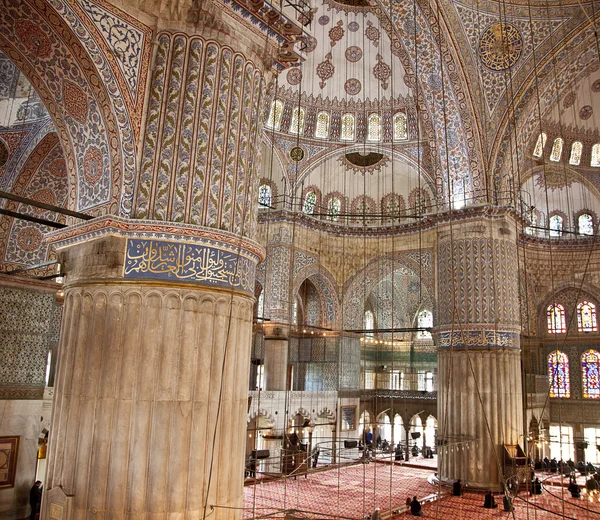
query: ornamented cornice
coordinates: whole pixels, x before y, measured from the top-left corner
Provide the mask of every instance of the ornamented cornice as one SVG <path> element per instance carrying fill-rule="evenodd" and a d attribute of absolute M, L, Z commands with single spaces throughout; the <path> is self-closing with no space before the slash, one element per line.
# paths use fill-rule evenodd
<path fill-rule="evenodd" d="M 44 387 L 14 386 L 9 387 L 7 386 L 0 386 L 0 400 L 42 400 L 44 397 Z"/>

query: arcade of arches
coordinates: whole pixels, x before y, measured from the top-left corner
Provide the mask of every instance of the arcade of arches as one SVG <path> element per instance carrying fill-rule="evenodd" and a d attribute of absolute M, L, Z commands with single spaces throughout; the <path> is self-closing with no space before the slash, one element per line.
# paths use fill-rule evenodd
<path fill-rule="evenodd" d="M 0 439 L 0 517 L 22 519 L 29 513 L 27 492 L 37 477 L 44 482 L 41 518 L 173 519 L 242 518 L 245 482 L 361 462 L 372 442 L 381 453 L 434 457 L 442 484 L 459 478 L 474 489 L 499 489 L 517 473 L 510 455 L 518 444 L 534 464 L 546 456 L 600 464 L 600 337 L 597 314 L 600 303 L 600 125 L 600 61 L 594 2 L 466 0 L 303 0 L 284 2 L 249 0 L 4 0 L 0 12 Z"/>

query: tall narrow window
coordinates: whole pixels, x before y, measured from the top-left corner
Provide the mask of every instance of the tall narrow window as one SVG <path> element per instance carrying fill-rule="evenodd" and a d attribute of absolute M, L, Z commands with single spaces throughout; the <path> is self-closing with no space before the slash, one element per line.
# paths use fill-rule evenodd
<path fill-rule="evenodd" d="M 594 234 L 594 230 L 593 219 L 590 214 L 585 213 L 578 216 L 578 233 L 581 235 L 588 235 L 590 236 Z"/>
<path fill-rule="evenodd" d="M 314 210 L 316 202 L 316 196 L 315 192 L 311 191 L 309 191 L 305 196 L 304 202 L 303 205 L 303 212 L 306 214 L 312 215 L 314 212 Z"/>
<path fill-rule="evenodd" d="M 570 157 L 569 164 L 577 166 L 580 164 L 583 147 L 582 142 L 576 141 L 572 144 Z"/>
<path fill-rule="evenodd" d="M 582 364 L 582 374 L 583 398 L 597 399 L 600 398 L 600 379 L 599 375 L 600 361 L 600 353 L 595 350 L 588 350 L 582 354 L 581 362 Z"/>
<path fill-rule="evenodd" d="M 303 134 L 304 126 L 304 109 L 300 108 L 295 108 L 292 114 L 292 118 L 290 126 L 290 133 L 301 135 Z"/>
<path fill-rule="evenodd" d="M 408 138 L 407 124 L 407 120 L 406 115 L 402 112 L 397 112 L 393 118 L 393 140 L 403 140 Z"/>
<path fill-rule="evenodd" d="M 343 140 L 355 140 L 355 117 L 351 114 L 344 114 L 341 119 L 341 134 L 340 138 Z"/>
<path fill-rule="evenodd" d="M 592 148 L 590 165 L 593 167 L 600 167 L 600 144 L 594 144 Z"/>
<path fill-rule="evenodd" d="M 366 310 L 364 316 L 364 324 L 365 330 L 372 331 L 374 328 L 374 315 L 372 311 L 370 310 Z M 372 337 L 375 335 L 371 332 L 364 334 L 368 337 Z"/>
<path fill-rule="evenodd" d="M 430 310 L 424 310 L 419 313 L 417 318 L 418 328 L 429 328 L 433 327 L 433 316 Z M 420 330 L 417 334 L 417 338 L 422 339 L 428 339 L 432 337 L 431 332 L 427 331 Z"/>
<path fill-rule="evenodd" d="M 550 156 L 550 161 L 557 162 L 559 162 L 561 158 L 564 143 L 562 138 L 558 137 L 554 141 Z"/>
<path fill-rule="evenodd" d="M 566 320 L 564 307 L 560 304 L 556 303 L 549 306 L 547 310 L 547 314 L 548 330 L 549 333 L 566 333 Z"/>
<path fill-rule="evenodd" d="M 264 184 L 259 187 L 259 206 L 264 207 L 271 207 L 271 194 L 272 196 L 271 186 L 267 185 L 268 184 Z"/>
<path fill-rule="evenodd" d="M 550 237 L 558 237 L 562 235 L 563 225 L 563 220 L 562 216 L 558 215 L 554 215 L 550 217 L 549 227 L 550 229 Z"/>
<path fill-rule="evenodd" d="M 542 157 L 547 138 L 546 132 L 542 132 L 538 137 L 538 139 L 535 146 L 533 154 L 534 157 Z"/>
<path fill-rule="evenodd" d="M 283 112 L 283 104 L 280 100 L 275 100 L 271 105 L 270 113 L 266 125 L 267 127 L 272 129 L 279 130 L 282 116 Z"/>
<path fill-rule="evenodd" d="M 578 332 L 596 332 L 598 329 L 597 324 L 596 307 L 594 303 L 585 300 L 577 304 L 577 312 Z"/>
<path fill-rule="evenodd" d="M 319 138 L 323 138 L 325 139 L 329 137 L 329 133 L 330 117 L 327 112 L 320 112 L 317 116 L 315 132 L 315 137 Z"/>
<path fill-rule="evenodd" d="M 341 208 L 341 202 L 339 198 L 330 198 L 328 202 L 327 213 L 327 219 L 331 221 L 336 221 L 338 220 Z"/>
<path fill-rule="evenodd" d="M 381 137 L 381 119 L 380 115 L 376 114 L 370 114 L 368 120 L 368 131 L 367 140 L 372 141 L 379 141 Z"/>
<path fill-rule="evenodd" d="M 548 374 L 550 389 L 550 397 L 569 398 L 570 396 L 569 360 L 567 355 L 563 352 L 557 350 L 550 353 L 548 357 Z"/>

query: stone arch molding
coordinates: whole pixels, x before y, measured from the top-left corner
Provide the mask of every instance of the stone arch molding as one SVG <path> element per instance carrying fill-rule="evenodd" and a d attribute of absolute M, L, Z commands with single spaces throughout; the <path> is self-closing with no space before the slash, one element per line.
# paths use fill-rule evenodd
<path fill-rule="evenodd" d="M 378 257 L 372 260 L 362 269 L 346 282 L 343 292 L 344 296 L 343 305 L 343 329 L 362 328 L 363 318 L 363 311 L 365 307 L 365 303 L 375 286 L 388 275 L 397 270 L 402 270 L 407 274 L 418 278 L 420 273 L 421 288 L 423 289 L 423 299 L 421 306 L 426 305 L 435 314 L 435 303 L 433 283 L 431 271 L 431 251 L 424 252 L 393 254 Z M 419 261 L 416 255 L 421 255 L 421 262 L 425 257 L 420 270 Z"/>
<path fill-rule="evenodd" d="M 276 419 L 274 416 L 263 408 L 262 408 L 255 410 L 253 413 L 249 414 L 247 420 L 247 424 L 250 424 L 251 421 L 257 419 L 262 416 L 263 417 L 270 421 L 274 428 L 276 424 L 277 424 Z"/>
<path fill-rule="evenodd" d="M 340 312 L 339 311 L 339 298 L 335 280 L 329 271 L 325 268 L 318 264 L 313 264 L 300 270 L 295 277 L 292 292 L 293 296 L 297 294 L 303 282 L 308 279 L 312 282 L 317 290 L 319 296 L 322 321 L 322 326 L 329 328 L 334 328 L 338 326 Z"/>
<path fill-rule="evenodd" d="M 13 0 L 6 3 L 0 14 L 0 48 L 29 79 L 52 117 L 66 158 L 69 187 L 68 207 L 74 209 L 102 214 L 130 215 L 133 199 L 133 187 L 136 173 L 135 126 L 131 118 L 131 112 L 135 105 L 123 94 L 118 75 L 109 63 L 110 45 L 94 27 L 93 15 L 78 6 L 56 0 Z M 146 62 L 140 67 L 139 85 L 145 85 Z M 115 17 L 106 10 L 98 16 Z M 140 86 L 136 94 L 144 99 L 143 90 Z M 140 60 L 144 58 L 143 48 L 139 48 Z"/>

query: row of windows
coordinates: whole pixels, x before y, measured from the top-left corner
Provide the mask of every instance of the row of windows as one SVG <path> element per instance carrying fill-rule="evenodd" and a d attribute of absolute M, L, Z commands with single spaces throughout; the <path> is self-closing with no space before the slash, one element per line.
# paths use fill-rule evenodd
<path fill-rule="evenodd" d="M 585 300 L 577 304 L 576 308 L 577 316 L 577 322 L 578 332 L 598 332 L 596 311 L 596 307 L 594 303 Z M 564 306 L 558 303 L 553 303 L 547 309 L 547 328 L 548 332 L 553 334 L 566 333 L 567 329 L 566 315 Z"/>
<path fill-rule="evenodd" d="M 380 114 L 372 113 L 367 116 L 367 141 L 378 142 L 382 140 L 382 118 Z M 349 112 L 341 116 L 340 140 L 354 141 L 356 137 L 356 123 L 355 116 Z M 317 114 L 314 134 L 314 138 L 325 139 L 330 137 L 331 118 L 328 112 L 322 111 Z M 404 140 L 408 139 L 407 117 L 403 112 L 398 112 L 392 117 L 393 135 L 393 140 Z M 272 103 L 266 126 L 271 129 L 280 130 L 283 113 L 283 103 L 277 100 Z M 293 110 L 289 130 L 291 134 L 304 135 L 305 123 L 305 109 L 298 107 Z"/>
<path fill-rule="evenodd" d="M 570 387 L 570 377 L 569 360 L 567 354 L 559 350 L 551 352 L 548 356 L 548 375 L 550 387 L 550 397 L 565 398 L 569 398 L 571 394 Z M 600 398 L 600 385 L 599 381 L 600 353 L 595 350 L 588 350 L 582 354 L 581 359 L 583 398 L 595 399 Z"/>
<path fill-rule="evenodd" d="M 594 223 L 592 215 L 585 213 L 582 214 L 577 217 L 577 232 L 581 235 L 586 235 L 590 236 L 594 235 Z M 553 214 L 549 220 L 549 233 L 551 237 L 558 237 L 563 234 L 564 226 L 564 217 L 558 214 Z"/>
<path fill-rule="evenodd" d="M 583 150 L 583 145 L 579 140 L 572 143 L 568 161 L 570 165 L 579 166 L 581 161 Z M 550 153 L 549 160 L 553 162 L 560 162 L 563 153 L 564 141 L 561 137 L 557 137 L 554 142 Z M 538 137 L 533 153 L 533 156 L 537 158 L 541 158 L 543 154 L 547 139 L 547 134 L 543 131 Z M 593 167 L 600 167 L 600 143 L 592 145 L 590 164 Z"/>

